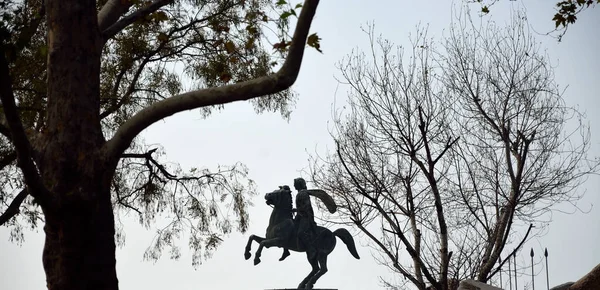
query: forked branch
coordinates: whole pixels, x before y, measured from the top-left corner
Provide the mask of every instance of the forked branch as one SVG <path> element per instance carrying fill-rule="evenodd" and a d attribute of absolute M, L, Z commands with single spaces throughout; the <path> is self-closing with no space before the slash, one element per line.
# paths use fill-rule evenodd
<path fill-rule="evenodd" d="M 100 30 L 103 31 L 118 21 L 121 16 L 122 16 L 129 10 L 133 3 L 132 1 L 112 0 L 108 0 L 99 12 L 97 17 L 98 19 L 98 25 Z"/>
<path fill-rule="evenodd" d="M 122 153 L 127 149 L 134 138 L 143 130 L 152 124 L 176 113 L 197 108 L 251 99 L 262 96 L 277 93 L 290 87 L 295 81 L 299 72 L 309 31 L 319 0 L 306 0 L 300 14 L 289 51 L 284 64 L 278 72 L 270 75 L 234 84 L 213 88 L 208 88 L 189 92 L 172 97 L 153 104 L 140 111 L 122 125 L 117 131 L 112 139 L 106 143 L 105 148 L 108 158 L 112 158 L 112 161 L 117 162 Z"/>
<path fill-rule="evenodd" d="M 156 11 L 162 7 L 174 2 L 174 0 L 154 0 L 152 3 L 124 17 L 113 24 L 109 26 L 102 32 L 103 37 L 105 41 L 109 39 L 125 28 L 139 19 L 148 15 Z"/>

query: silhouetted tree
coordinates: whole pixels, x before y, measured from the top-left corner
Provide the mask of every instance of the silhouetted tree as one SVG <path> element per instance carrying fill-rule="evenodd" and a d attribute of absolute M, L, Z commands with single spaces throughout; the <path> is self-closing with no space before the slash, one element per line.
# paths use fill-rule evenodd
<path fill-rule="evenodd" d="M 118 289 L 115 262 L 115 213 L 136 212 L 145 226 L 150 226 L 158 215 L 174 218 L 168 227 L 160 231 L 155 243 L 145 255 L 149 258 L 158 258 L 164 247 L 171 247 L 171 256 L 179 256 L 174 241 L 184 230 L 188 232 L 195 263 L 220 243 L 221 237 L 234 229 L 246 231 L 248 219 L 246 198 L 253 192 L 252 182 L 246 179 L 247 171 L 242 165 L 220 168 L 215 172 L 193 169 L 187 174 L 158 162 L 156 148 L 151 149 L 135 138 L 146 128 L 161 119 L 182 111 L 201 108 L 205 114 L 229 102 L 251 100 L 258 111 L 277 110 L 287 117 L 293 96 L 287 89 L 296 81 L 306 43 L 319 49 L 317 34 L 307 35 L 319 0 L 306 0 L 303 5 L 292 6 L 284 1 L 240 0 L 175 1 L 169 0 L 141 1 L 106 0 L 96 1 L 0 1 L 0 95 L 2 114 L 0 122 L 0 211 L 0 223 L 12 227 L 12 238 L 22 238 L 21 227 L 43 221 L 45 236 L 43 263 L 49 289 Z M 297 14 L 300 10 L 293 38 L 287 36 L 289 20 Z M 217 210 L 220 203 L 231 207 L 231 214 Z M 189 80 L 197 89 L 185 91 L 182 85 Z M 275 37 L 279 40 L 272 48 L 266 42 Z M 182 66 L 186 75 L 175 73 Z M 268 36 L 265 31 L 276 31 Z"/>

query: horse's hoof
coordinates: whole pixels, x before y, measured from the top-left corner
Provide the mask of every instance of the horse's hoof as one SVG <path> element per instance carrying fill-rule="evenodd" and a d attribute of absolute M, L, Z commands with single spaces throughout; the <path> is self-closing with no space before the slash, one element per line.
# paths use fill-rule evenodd
<path fill-rule="evenodd" d="M 244 254 L 245 260 L 247 260 L 251 257 L 251 253 L 247 252 L 245 253 Z"/>
<path fill-rule="evenodd" d="M 254 265 L 258 265 L 261 261 L 259 258 L 255 258 L 254 261 Z"/>
<path fill-rule="evenodd" d="M 279 261 L 283 261 L 284 260 L 289 256 L 291 255 L 288 253 L 284 253 L 279 259 Z"/>

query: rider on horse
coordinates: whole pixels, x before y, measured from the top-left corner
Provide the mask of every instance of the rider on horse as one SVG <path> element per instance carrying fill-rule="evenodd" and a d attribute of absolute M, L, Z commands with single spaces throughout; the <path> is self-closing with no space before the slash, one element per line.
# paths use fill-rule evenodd
<path fill-rule="evenodd" d="M 294 181 L 294 187 L 298 192 L 296 196 L 296 209 L 291 210 L 297 214 L 294 219 L 294 223 L 296 228 L 298 240 L 297 242 L 305 248 L 309 259 L 316 257 L 317 250 L 314 244 L 314 241 L 316 237 L 316 224 L 314 220 L 314 212 L 311 204 L 310 195 L 307 191 L 306 181 L 302 178 L 296 178 Z M 278 260 L 282 261 L 290 254 L 288 249 L 284 248 L 283 256 Z"/>

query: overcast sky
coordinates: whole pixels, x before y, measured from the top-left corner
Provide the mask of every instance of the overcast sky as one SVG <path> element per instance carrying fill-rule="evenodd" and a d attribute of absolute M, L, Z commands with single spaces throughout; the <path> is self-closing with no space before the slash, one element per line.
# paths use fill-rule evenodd
<path fill-rule="evenodd" d="M 156 263 L 142 261 L 142 256 L 155 232 L 145 230 L 132 219 L 126 222 L 126 245 L 117 250 L 117 269 L 121 289 L 163 290 L 168 289 L 222 289 L 241 290 L 295 287 L 311 269 L 303 254 L 295 253 L 284 262 L 277 261 L 282 249 L 267 249 L 263 251 L 262 262 L 258 267 L 243 259 L 244 246 L 250 234 L 264 235 L 271 208 L 263 203 L 263 194 L 282 184 L 291 184 L 308 165 L 308 153 L 326 151 L 332 144 L 328 131 L 332 105 L 336 98 L 338 103 L 344 101 L 346 88 L 342 86 L 337 89 L 335 64 L 354 49 L 367 50 L 368 40 L 360 27 L 374 20 L 376 32 L 398 44 L 407 44 L 408 36 L 418 23 L 429 24 L 429 36 L 439 37 L 450 22 L 450 1 L 402 1 L 322 0 L 312 29 L 321 35 L 323 55 L 310 48 L 306 54 L 299 78 L 293 89 L 299 93 L 299 100 L 289 123 L 274 113 L 256 115 L 249 103 L 228 104 L 224 110 L 204 119 L 195 111 L 178 114 L 154 125 L 143 133 L 148 144 L 159 143 L 163 145 L 171 161 L 178 162 L 185 168 L 194 167 L 216 168 L 217 164 L 233 164 L 239 161 L 250 167 L 250 178 L 256 181 L 260 194 L 254 200 L 255 205 L 250 212 L 251 224 L 247 234 L 232 234 L 209 260 L 195 270 L 191 265 L 190 255 L 185 250 L 179 261 L 168 260 L 168 255 Z M 565 95 L 567 104 L 585 110 L 592 129 L 592 156 L 600 156 L 600 117 L 598 113 L 600 85 L 598 78 L 600 43 L 600 7 L 584 13 L 559 44 L 551 37 L 539 36 L 555 65 L 556 80 L 563 87 L 569 85 Z M 587 193 L 578 205 L 590 213 L 554 214 L 547 234 L 526 244 L 522 255 L 524 259 L 532 246 L 538 254 L 548 247 L 551 285 L 576 280 L 600 262 L 600 249 L 597 245 L 600 238 L 600 177 L 590 177 L 581 189 Z M 0 285 L 2 289 L 18 289 L 29 290 L 46 288 L 41 259 L 43 241 L 42 228 L 26 234 L 26 242 L 22 247 L 8 242 L 9 232 L 3 226 L 0 230 Z M 375 263 L 363 237 L 358 237 L 361 260 L 355 260 L 340 241 L 329 259 L 329 272 L 320 279 L 317 286 L 322 288 L 357 289 L 381 289 L 378 276 L 390 277 L 387 269 Z M 552 28 L 551 18 L 555 1 L 540 0 L 519 2 L 502 1 L 491 9 L 495 19 L 508 20 L 511 5 L 525 5 L 530 23 L 537 31 L 546 32 Z M 536 285 L 545 285 L 544 269 L 540 266 Z M 521 288 L 531 278 L 523 276 L 519 282 Z M 562 204 L 559 208 L 573 212 L 572 207 Z"/>

